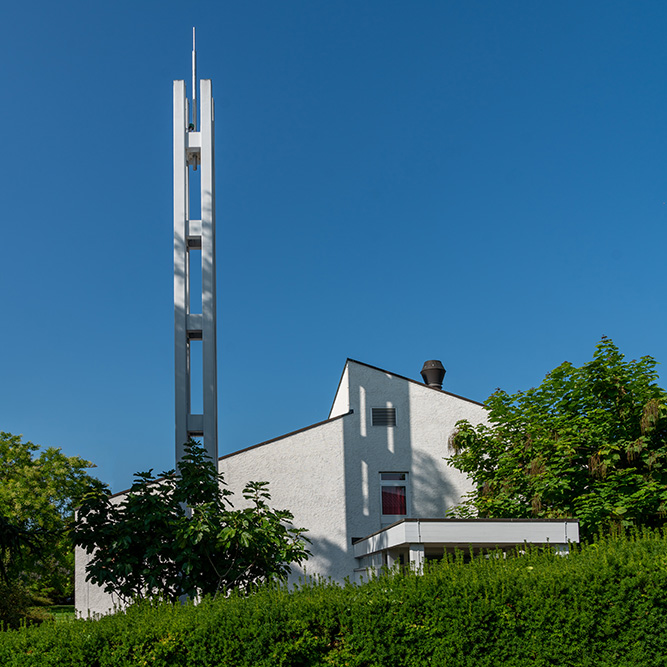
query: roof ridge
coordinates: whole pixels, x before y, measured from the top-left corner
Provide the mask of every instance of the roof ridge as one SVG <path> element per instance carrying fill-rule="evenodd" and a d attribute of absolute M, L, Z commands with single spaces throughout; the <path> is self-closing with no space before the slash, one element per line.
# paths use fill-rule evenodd
<path fill-rule="evenodd" d="M 410 382 L 424 388 L 444 394 L 456 398 L 478 405 L 483 406 L 483 403 L 445 390 L 434 387 L 431 387 L 419 381 L 379 367 L 347 357 L 346 363 L 351 362 L 358 364 L 377 371 L 391 375 L 394 377 Z"/>

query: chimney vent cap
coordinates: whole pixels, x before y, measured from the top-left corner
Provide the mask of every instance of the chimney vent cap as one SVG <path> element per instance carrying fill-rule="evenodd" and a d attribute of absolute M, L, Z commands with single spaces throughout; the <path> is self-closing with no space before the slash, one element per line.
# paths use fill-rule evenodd
<path fill-rule="evenodd" d="M 440 360 L 427 360 L 424 364 L 421 373 L 424 382 L 427 386 L 439 389 L 442 389 L 442 385 L 446 372 L 446 371 Z"/>

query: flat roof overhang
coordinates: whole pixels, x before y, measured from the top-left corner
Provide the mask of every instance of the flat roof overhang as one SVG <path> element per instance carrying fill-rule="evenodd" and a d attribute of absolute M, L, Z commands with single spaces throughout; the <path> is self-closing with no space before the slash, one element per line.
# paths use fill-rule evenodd
<path fill-rule="evenodd" d="M 477 549 L 509 548 L 526 543 L 531 544 L 567 544 L 571 542 L 579 542 L 579 523 L 577 519 L 404 519 L 364 538 L 355 541 L 353 548 L 355 557 L 360 558 L 385 550 L 406 547 L 410 545 L 419 544 L 435 547 L 466 549 L 471 546 Z"/>

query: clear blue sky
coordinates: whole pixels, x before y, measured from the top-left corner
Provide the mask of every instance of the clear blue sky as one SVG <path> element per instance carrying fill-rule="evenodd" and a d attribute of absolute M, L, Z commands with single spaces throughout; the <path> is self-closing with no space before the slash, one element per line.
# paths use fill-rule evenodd
<path fill-rule="evenodd" d="M 340 0 L 319 3 L 313 0 L 52 2 L 5 3 L 0 30 L 3 151 L 1 166 L 3 244 L 0 268 L 0 429 L 96 462 L 96 474 L 118 491 L 128 486 L 135 471 L 173 467 L 172 80 L 190 78 L 191 27 L 197 26 L 199 75 L 212 80 L 216 107 L 220 453 L 227 453 L 326 418 L 347 356 L 417 379 L 424 359 L 439 358 L 448 370 L 445 389 L 482 401 L 498 386 L 513 391 L 534 386 L 564 359 L 579 364 L 589 360 L 601 335 L 611 336 L 630 359 L 647 354 L 667 363 L 665 272 L 667 192 L 667 2 L 547 2 Z"/>

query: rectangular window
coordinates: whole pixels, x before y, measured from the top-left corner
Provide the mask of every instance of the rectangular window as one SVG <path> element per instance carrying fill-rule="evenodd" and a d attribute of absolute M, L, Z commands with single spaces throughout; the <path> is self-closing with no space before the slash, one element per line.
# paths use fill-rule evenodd
<path fill-rule="evenodd" d="M 396 427 L 396 408 L 390 407 L 383 408 L 371 408 L 372 426 L 387 426 Z"/>
<path fill-rule="evenodd" d="M 401 472 L 386 472 L 380 473 L 381 483 L 381 497 L 382 519 L 383 523 L 392 522 L 404 517 L 408 515 L 407 473 Z"/>
<path fill-rule="evenodd" d="M 399 515 L 403 516 L 407 514 L 406 499 L 406 491 L 405 487 L 382 487 L 382 515 Z"/>

